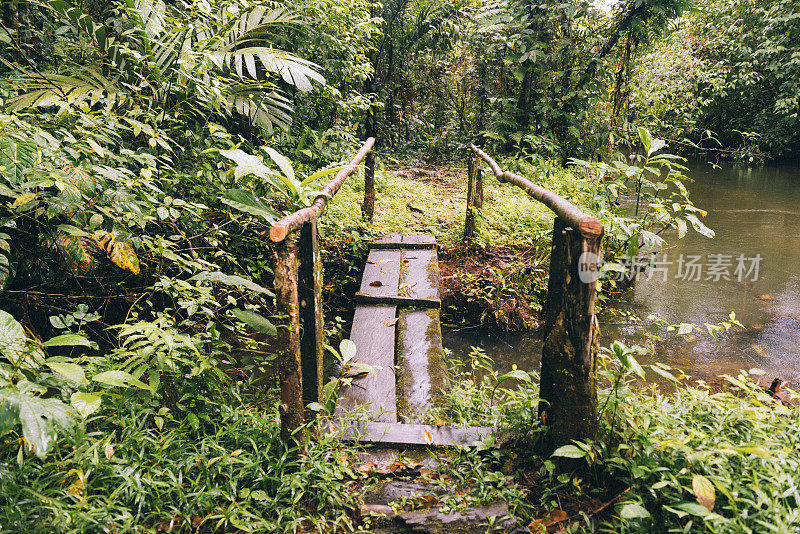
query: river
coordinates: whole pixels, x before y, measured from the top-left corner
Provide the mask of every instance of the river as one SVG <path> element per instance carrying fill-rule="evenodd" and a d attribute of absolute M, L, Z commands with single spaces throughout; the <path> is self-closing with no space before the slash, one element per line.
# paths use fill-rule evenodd
<path fill-rule="evenodd" d="M 672 247 L 659 256 L 660 269 L 640 278 L 631 290 L 614 299 L 600 316 L 602 345 L 616 339 L 653 348 L 651 355 L 638 358 L 642 364 L 661 362 L 699 378 L 710 380 L 722 374 L 735 374 L 740 369 L 763 369 L 767 379 L 778 377 L 800 387 L 800 168 L 785 166 L 745 167 L 730 165 L 719 167 L 698 163 L 690 165 L 689 176 L 695 181 L 688 184 L 693 203 L 709 212 L 704 222 L 716 232 L 715 238 L 710 239 L 692 231 L 679 241 L 674 234 L 665 236 Z M 480 346 L 495 360 L 498 370 L 508 370 L 514 363 L 520 368 L 538 370 L 541 353 L 541 333 L 535 332 L 501 335 L 465 330 L 446 329 L 443 344 L 457 356 L 467 357 L 471 346 Z M 717 342 L 703 329 L 684 335 L 630 323 L 625 315 L 630 314 L 643 319 L 653 312 L 671 323 L 714 324 L 726 320 L 732 310 L 745 329 L 735 327 Z"/>

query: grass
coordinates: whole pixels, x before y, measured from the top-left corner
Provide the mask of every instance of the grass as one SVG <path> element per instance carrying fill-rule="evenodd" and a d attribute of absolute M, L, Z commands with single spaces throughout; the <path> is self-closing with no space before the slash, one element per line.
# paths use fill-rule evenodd
<path fill-rule="evenodd" d="M 158 411 L 165 420 L 161 428 L 153 422 L 154 410 L 143 404 L 121 402 L 83 422 L 75 434 L 65 436 L 46 460 L 17 456 L 16 443 L 8 443 L 0 455 L 0 529 L 4 532 L 49 533 L 110 532 L 213 532 L 352 531 L 360 500 L 361 482 L 353 469 L 356 450 L 327 435 L 308 442 L 304 456 L 296 458 L 280 440 L 276 408 L 251 407 L 233 400 L 220 404 L 220 414 L 213 423 L 201 423 L 196 429 L 186 422 L 171 419 L 168 412 Z"/>
<path fill-rule="evenodd" d="M 376 236 L 395 232 L 406 234 L 428 229 L 434 234 L 438 242 L 451 249 L 461 242 L 466 206 L 466 172 L 462 169 L 439 168 L 431 176 L 423 175 L 413 178 L 390 171 L 376 171 L 376 197 L 375 218 L 371 228 Z M 521 247 L 533 245 L 544 234 L 552 230 L 553 213 L 543 205 L 531 199 L 519 188 L 499 183 L 489 170 L 484 169 L 484 222 L 483 243 L 496 247 Z M 331 202 L 322 220 L 323 228 L 329 230 L 358 228 L 361 221 L 361 204 L 363 197 L 363 172 L 348 179 Z M 566 169 L 544 165 L 535 168 L 525 164 L 520 172 L 534 181 L 582 205 L 587 205 L 591 197 L 589 183 Z M 411 212 L 409 205 L 423 212 Z"/>

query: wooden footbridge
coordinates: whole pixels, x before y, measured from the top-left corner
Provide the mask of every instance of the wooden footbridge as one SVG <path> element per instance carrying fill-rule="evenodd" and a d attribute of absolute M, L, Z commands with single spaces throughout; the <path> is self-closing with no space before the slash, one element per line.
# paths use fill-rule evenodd
<path fill-rule="evenodd" d="M 357 350 L 354 362 L 372 370 L 342 382 L 334 415 L 341 427 L 335 427 L 346 438 L 393 446 L 441 446 L 464 445 L 485 439 L 494 430 L 486 427 L 454 427 L 423 424 L 425 412 L 444 391 L 446 372 L 441 340 L 439 274 L 436 242 L 431 234 L 401 235 L 397 233 L 373 240 L 356 301 L 351 337 Z M 513 173 L 505 172 L 486 154 L 472 144 L 468 164 L 468 190 L 464 237 L 468 242 L 478 231 L 479 218 L 474 215 L 484 204 L 480 159 L 486 162 L 500 181 L 516 184 L 556 213 L 548 295 L 545 311 L 545 340 L 543 352 L 540 417 L 550 430 L 543 446 L 545 453 L 560 445 L 595 436 L 597 408 L 595 358 L 597 351 L 597 323 L 594 313 L 596 276 L 587 280 L 585 272 L 596 273 L 603 228 L 597 219 L 586 214 L 561 197 Z M 373 218 L 375 198 L 373 137 L 369 139 L 310 205 L 281 219 L 271 227 L 270 236 L 275 245 L 274 257 L 281 392 L 281 430 L 284 440 L 290 440 L 303 426 L 306 405 L 323 401 L 323 361 L 322 272 L 316 220 L 347 177 L 364 161 L 365 165 L 365 195 L 362 210 L 366 222 Z"/>

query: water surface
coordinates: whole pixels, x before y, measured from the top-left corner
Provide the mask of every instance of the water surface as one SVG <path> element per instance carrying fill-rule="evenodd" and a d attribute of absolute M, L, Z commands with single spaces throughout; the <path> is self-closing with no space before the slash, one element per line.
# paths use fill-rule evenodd
<path fill-rule="evenodd" d="M 689 174 L 695 181 L 688 185 L 693 203 L 709 212 L 704 222 L 716 232 L 716 238 L 709 239 L 693 231 L 679 241 L 674 234 L 665 236 L 673 247 L 667 250 L 662 272 L 640 278 L 632 290 L 620 296 L 609 306 L 643 318 L 654 312 L 672 323 L 720 323 L 733 311 L 747 330 L 737 329 L 716 342 L 705 330 L 686 336 L 629 325 L 625 319 L 611 313 L 601 314 L 602 343 L 607 344 L 614 339 L 653 346 L 655 355 L 641 359 L 643 363 L 662 362 L 704 379 L 744 369 L 761 368 L 771 377 L 795 380 L 794 387 L 800 386 L 800 223 L 800 168 L 775 166 L 759 168 L 728 166 L 715 168 L 707 164 L 693 164 Z M 444 334 L 444 344 L 456 354 L 467 355 L 471 346 L 480 346 L 497 362 L 499 369 L 509 369 L 513 363 L 523 369 L 538 369 L 541 351 L 540 335 L 536 332 L 501 336 L 467 330 L 447 330 Z M 685 279 L 685 262 L 697 255 L 702 269 L 699 280 Z M 743 265 L 748 271 L 758 261 L 758 277 L 754 271 L 736 276 L 739 256 L 744 256 Z M 716 261 L 722 274 L 718 277 L 708 266 Z M 682 255 L 684 259 L 683 273 L 679 273 L 678 263 Z"/>

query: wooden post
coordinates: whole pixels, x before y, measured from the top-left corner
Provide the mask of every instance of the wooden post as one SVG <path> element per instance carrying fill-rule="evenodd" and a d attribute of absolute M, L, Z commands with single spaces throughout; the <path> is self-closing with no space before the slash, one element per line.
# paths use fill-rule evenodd
<path fill-rule="evenodd" d="M 280 317 L 277 336 L 278 348 L 278 367 L 280 375 L 281 403 L 279 407 L 282 440 L 288 444 L 294 439 L 298 444 L 303 442 L 303 436 L 295 433 L 303 425 L 303 399 L 301 366 L 300 329 L 298 294 L 297 259 L 297 233 L 291 233 L 282 241 L 275 244 L 274 267 L 277 313 Z"/>
<path fill-rule="evenodd" d="M 372 221 L 374 216 L 374 207 L 376 198 L 375 191 L 375 182 L 374 178 L 375 170 L 375 159 L 374 150 L 370 150 L 366 155 L 365 162 L 365 176 L 364 197 L 364 201 L 362 205 L 362 211 L 364 215 L 368 220 Z"/>
<path fill-rule="evenodd" d="M 299 240 L 298 293 L 300 322 L 302 326 L 301 353 L 303 396 L 303 403 L 322 402 L 324 327 L 322 308 L 322 267 L 319 244 L 317 219 L 305 223 L 301 228 Z"/>
<path fill-rule="evenodd" d="M 477 156 L 470 151 L 468 158 L 468 176 L 467 205 L 465 219 L 464 237 L 463 240 L 465 244 L 471 245 L 475 237 L 480 231 L 479 225 L 481 216 L 480 215 L 483 205 L 483 182 L 480 161 Z"/>
<path fill-rule="evenodd" d="M 541 422 L 549 428 L 541 444 L 541 451 L 546 458 L 556 449 L 575 440 L 595 439 L 598 427 L 597 412 L 596 358 L 598 350 L 598 323 L 595 314 L 596 284 L 602 235 L 587 237 L 566 225 L 563 219 L 556 217 L 554 225 L 548 292 L 545 308 L 544 341 L 542 354 L 539 415 Z M 562 468 L 580 470 L 580 463 L 560 462 Z"/>

